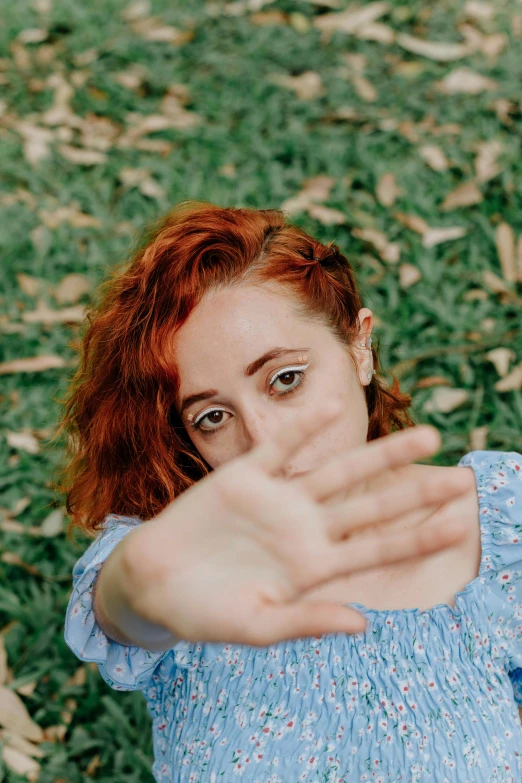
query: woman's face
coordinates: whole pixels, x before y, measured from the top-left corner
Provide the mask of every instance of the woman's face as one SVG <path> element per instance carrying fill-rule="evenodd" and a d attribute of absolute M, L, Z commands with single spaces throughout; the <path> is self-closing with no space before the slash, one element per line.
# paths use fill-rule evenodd
<path fill-rule="evenodd" d="M 342 450 L 363 444 L 367 440 L 368 414 L 363 386 L 369 383 L 367 373 L 372 368 L 371 351 L 357 345 L 366 342 L 372 331 L 373 313 L 367 307 L 359 311 L 361 330 L 354 349 L 359 364 L 356 370 L 346 351 L 324 325 L 300 321 L 292 312 L 287 292 L 277 287 L 256 287 L 244 285 L 207 293 L 175 336 L 174 353 L 180 376 L 180 386 L 176 406 L 191 440 L 199 453 L 213 469 L 273 438 L 300 412 L 307 409 L 312 412 L 329 398 L 342 400 L 342 414 L 303 446 L 281 473 L 281 477 L 288 478 L 316 467 Z M 283 348 L 289 351 L 260 364 L 257 360 L 274 348 Z M 209 391 L 208 398 L 186 404 L 186 398 Z"/>

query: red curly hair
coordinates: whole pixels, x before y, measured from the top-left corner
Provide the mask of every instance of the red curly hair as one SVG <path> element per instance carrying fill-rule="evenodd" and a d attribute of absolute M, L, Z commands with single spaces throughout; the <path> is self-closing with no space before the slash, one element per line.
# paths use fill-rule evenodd
<path fill-rule="evenodd" d="M 359 330 L 358 313 L 363 306 L 350 263 L 335 244 L 322 245 L 297 226 L 287 223 L 283 212 L 275 209 L 224 208 L 205 201 L 183 201 L 145 230 L 132 258 L 112 267 L 107 280 L 98 287 L 99 302 L 87 308 L 85 332 L 79 344 L 80 361 L 64 399 L 57 437 L 65 430 L 69 434 L 56 490 L 66 494 L 66 508 L 70 518 L 68 537 L 76 526 L 88 535 L 96 535 L 108 513 L 148 519 L 153 518 L 185 490 L 213 470 L 194 448 L 172 402 L 179 388 L 179 376 L 170 351 L 173 334 L 180 328 L 209 289 L 241 283 L 278 283 L 288 289 L 297 316 L 326 325 L 354 358 L 350 347 Z M 369 419 L 367 440 L 377 439 L 399 429 L 416 425 L 407 411 L 412 396 L 400 392 L 397 378 L 390 389 L 376 374 L 365 388 Z M 375 370 L 379 370 L 376 349 L 372 347 Z"/>

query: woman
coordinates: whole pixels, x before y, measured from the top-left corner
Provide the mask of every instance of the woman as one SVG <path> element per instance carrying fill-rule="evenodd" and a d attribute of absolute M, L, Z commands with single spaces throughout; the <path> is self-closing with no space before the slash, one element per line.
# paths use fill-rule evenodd
<path fill-rule="evenodd" d="M 82 363 L 72 383 L 63 422 L 73 435 L 64 484 L 73 525 L 98 536 L 75 566 L 65 632 L 66 642 L 80 659 L 97 662 L 103 678 L 116 690 L 143 690 L 153 722 L 156 781 L 275 781 L 511 781 L 522 774 L 519 676 L 522 665 L 521 608 L 522 592 L 522 456 L 514 452 L 473 451 L 452 468 L 410 464 L 437 451 L 441 441 L 434 427 L 415 427 L 406 410 L 411 400 L 395 383 L 391 390 L 376 376 L 377 356 L 371 346 L 373 313 L 362 305 L 350 264 L 334 245 L 325 248 L 274 210 L 227 209 L 200 202 L 183 202 L 152 230 L 128 267 L 114 271 L 84 337 Z"/>

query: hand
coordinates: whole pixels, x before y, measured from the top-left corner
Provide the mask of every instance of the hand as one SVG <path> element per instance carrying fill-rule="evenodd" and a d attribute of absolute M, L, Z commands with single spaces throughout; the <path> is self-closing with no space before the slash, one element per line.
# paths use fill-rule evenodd
<path fill-rule="evenodd" d="M 428 425 L 409 428 L 345 451 L 306 475 L 292 480 L 275 477 L 312 435 L 340 412 L 338 405 L 324 405 L 315 415 L 302 414 L 274 440 L 222 465 L 188 489 L 154 518 L 130 533 L 125 539 L 127 568 L 132 576 L 129 597 L 133 609 L 144 618 L 168 629 L 177 636 L 190 641 L 236 643 L 264 646 L 282 640 L 340 632 L 355 633 L 365 629 L 365 618 L 355 610 L 330 601 L 300 601 L 300 596 L 315 586 L 347 574 L 432 553 L 460 542 L 466 533 L 465 525 L 454 524 L 408 530 L 390 535 L 385 526 L 407 512 L 446 501 L 469 490 L 468 478 L 460 473 L 411 478 L 399 478 L 393 486 L 369 492 L 360 491 L 372 477 L 433 454 L 441 446 L 438 430 Z M 341 503 L 330 501 L 348 492 L 349 498 Z"/>

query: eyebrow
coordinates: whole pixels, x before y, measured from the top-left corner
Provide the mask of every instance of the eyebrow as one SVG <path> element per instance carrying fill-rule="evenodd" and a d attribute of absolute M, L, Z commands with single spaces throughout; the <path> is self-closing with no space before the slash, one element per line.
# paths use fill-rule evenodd
<path fill-rule="evenodd" d="M 245 377 L 251 377 L 256 373 L 269 361 L 273 359 L 278 358 L 290 353 L 303 352 L 308 352 L 310 348 L 298 348 L 292 349 L 279 347 L 275 347 L 265 352 L 262 356 L 255 360 L 244 368 L 244 373 Z M 182 401 L 180 411 L 181 418 L 186 409 L 197 402 L 210 398 L 218 394 L 218 391 L 214 389 L 210 389 L 190 395 L 185 396 Z"/>

